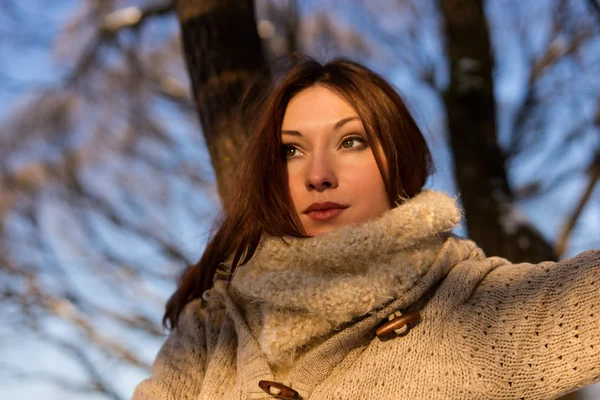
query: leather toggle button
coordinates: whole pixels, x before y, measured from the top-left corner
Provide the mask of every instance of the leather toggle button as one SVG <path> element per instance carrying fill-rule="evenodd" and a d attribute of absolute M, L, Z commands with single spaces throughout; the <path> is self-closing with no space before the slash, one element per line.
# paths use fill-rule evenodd
<path fill-rule="evenodd" d="M 280 383 L 271 381 L 262 380 L 258 382 L 259 387 L 268 394 L 275 398 L 282 399 L 301 399 L 298 392 Z"/>
<path fill-rule="evenodd" d="M 401 314 L 399 311 L 389 316 L 389 321 L 385 323 L 376 330 L 377 337 L 382 341 L 388 340 L 397 336 L 403 336 L 408 332 L 410 328 L 415 326 L 421 319 L 420 312 L 413 312 L 405 314 Z"/>

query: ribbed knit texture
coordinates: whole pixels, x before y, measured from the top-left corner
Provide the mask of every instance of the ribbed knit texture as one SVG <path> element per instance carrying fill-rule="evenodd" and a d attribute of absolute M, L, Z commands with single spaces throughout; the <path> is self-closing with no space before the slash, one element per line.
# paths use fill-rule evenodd
<path fill-rule="evenodd" d="M 349 226 L 320 237 L 305 239 L 265 239 L 252 261 L 239 269 L 230 288 L 224 281 L 215 281 L 215 287 L 206 293 L 207 305 L 203 308 L 199 299 L 189 303 L 181 317 L 179 326 L 170 335 L 155 361 L 151 377 L 138 385 L 133 399 L 272 399 L 258 387 L 258 380 L 276 380 L 298 391 L 304 399 L 533 399 L 550 399 L 600 379 L 600 292 L 600 251 L 590 251 L 560 263 L 524 264 L 514 265 L 499 257 L 486 258 L 473 242 L 447 234 L 459 221 L 460 213 L 452 198 L 429 190 L 380 217 L 356 226 Z M 395 310 L 410 311 L 419 309 L 423 320 L 405 335 L 382 343 L 373 335 L 376 328 Z"/>

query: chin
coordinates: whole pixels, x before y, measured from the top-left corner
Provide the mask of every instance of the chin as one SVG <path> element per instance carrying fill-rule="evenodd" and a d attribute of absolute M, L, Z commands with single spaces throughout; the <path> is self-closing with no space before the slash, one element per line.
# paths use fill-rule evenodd
<path fill-rule="evenodd" d="M 327 227 L 323 227 L 319 229 L 318 228 L 312 229 L 310 229 L 310 228 L 306 230 L 308 235 L 311 236 L 320 236 L 334 231 L 342 227 L 343 226 L 331 226 Z"/>

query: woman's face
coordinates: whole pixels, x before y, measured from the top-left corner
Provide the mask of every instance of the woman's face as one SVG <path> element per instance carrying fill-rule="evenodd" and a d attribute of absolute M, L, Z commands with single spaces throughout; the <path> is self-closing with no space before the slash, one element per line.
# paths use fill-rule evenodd
<path fill-rule="evenodd" d="M 366 134 L 355 110 L 339 96 L 327 88 L 316 85 L 302 91 L 292 98 L 287 107 L 282 124 L 282 140 L 287 160 L 289 187 L 295 210 L 306 233 L 312 236 L 323 234 L 353 223 L 359 223 L 380 215 L 391 207 L 382 176 L 374 157 L 372 149 L 373 144 L 368 142 Z"/>

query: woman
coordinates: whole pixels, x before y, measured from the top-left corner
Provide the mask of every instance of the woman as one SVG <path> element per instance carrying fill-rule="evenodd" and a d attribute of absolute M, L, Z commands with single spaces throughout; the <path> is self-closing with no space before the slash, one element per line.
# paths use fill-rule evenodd
<path fill-rule="evenodd" d="M 589 251 L 566 261 L 515 265 L 499 257 L 486 258 L 474 242 L 450 234 L 460 221 L 461 212 L 450 196 L 422 188 L 431 170 L 431 157 L 423 136 L 398 95 L 380 76 L 353 62 L 339 60 L 323 65 L 307 59 L 292 68 L 270 93 L 243 159 L 231 197 L 225 201 L 223 222 L 198 263 L 187 270 L 167 305 L 165 320 L 173 329 L 156 360 L 151 377 L 136 388 L 134 399 L 259 399 L 282 398 L 325 399 L 414 399 L 553 398 L 600 379 L 600 299 L 597 281 L 600 277 L 600 252 Z"/>

